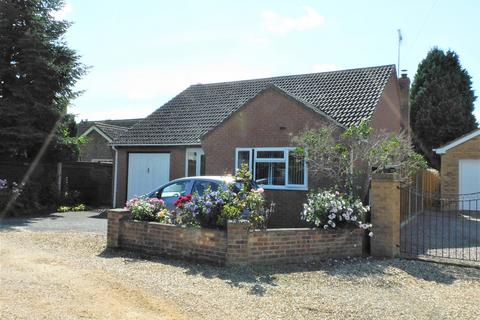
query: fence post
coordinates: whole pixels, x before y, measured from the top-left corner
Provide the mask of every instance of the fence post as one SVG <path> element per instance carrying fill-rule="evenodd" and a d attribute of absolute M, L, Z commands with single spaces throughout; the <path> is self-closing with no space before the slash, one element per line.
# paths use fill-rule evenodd
<path fill-rule="evenodd" d="M 57 165 L 56 176 L 57 188 L 58 196 L 61 196 L 62 192 L 62 162 L 58 162 Z"/>
<path fill-rule="evenodd" d="M 375 174 L 372 179 L 370 197 L 371 195 L 371 221 L 373 225 L 374 236 L 371 240 L 371 252 L 372 256 L 393 258 L 399 256 L 400 248 L 400 225 L 401 221 L 400 210 L 400 181 L 398 175 L 393 173 L 384 173 L 380 174 Z"/>

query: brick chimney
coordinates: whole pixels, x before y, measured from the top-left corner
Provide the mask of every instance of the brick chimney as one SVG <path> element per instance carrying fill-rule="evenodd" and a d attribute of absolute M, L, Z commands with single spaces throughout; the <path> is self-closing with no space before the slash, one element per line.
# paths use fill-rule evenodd
<path fill-rule="evenodd" d="M 402 70 L 400 79 L 399 77 L 400 98 L 400 102 L 401 124 L 401 130 L 405 132 L 410 136 L 410 103 L 409 96 L 410 84 L 410 80 L 407 75 L 407 70 Z"/>

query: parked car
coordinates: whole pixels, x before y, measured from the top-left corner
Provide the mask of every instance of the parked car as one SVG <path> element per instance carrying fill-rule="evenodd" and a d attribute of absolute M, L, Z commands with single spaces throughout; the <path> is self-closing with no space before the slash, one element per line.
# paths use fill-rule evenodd
<path fill-rule="evenodd" d="M 235 180 L 235 178 L 231 176 L 196 176 L 192 177 L 186 177 L 173 180 L 148 193 L 143 196 L 150 198 L 156 197 L 163 200 L 166 206 L 170 210 L 174 208 L 174 202 L 181 196 L 197 193 L 202 196 L 209 187 L 212 191 L 216 191 L 220 188 L 226 190 L 231 185 L 233 184 L 233 191 L 241 189 L 242 183 Z M 259 186 L 254 182 L 252 182 L 251 188 L 255 189 Z"/>

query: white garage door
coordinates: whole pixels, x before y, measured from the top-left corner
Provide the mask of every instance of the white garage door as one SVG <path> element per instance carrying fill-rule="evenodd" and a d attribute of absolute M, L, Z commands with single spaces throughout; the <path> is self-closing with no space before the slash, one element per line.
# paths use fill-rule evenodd
<path fill-rule="evenodd" d="M 130 199 L 136 196 L 142 195 L 149 192 L 165 183 L 169 181 L 170 171 L 170 153 L 129 153 L 128 158 L 128 175 L 127 198 Z"/>
<path fill-rule="evenodd" d="M 476 193 L 480 193 L 480 159 L 470 159 L 466 160 L 459 160 L 459 193 L 462 195 Z M 474 199 L 479 199 L 478 195 L 473 195 L 471 196 L 463 196 L 461 197 L 468 201 L 462 201 L 461 209 L 468 210 L 478 210 L 477 206 L 479 205 L 478 201 L 471 200 Z"/>

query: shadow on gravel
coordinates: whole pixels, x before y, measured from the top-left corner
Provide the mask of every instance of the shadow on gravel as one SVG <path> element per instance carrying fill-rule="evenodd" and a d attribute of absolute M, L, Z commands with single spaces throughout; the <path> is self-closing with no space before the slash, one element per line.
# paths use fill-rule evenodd
<path fill-rule="evenodd" d="M 457 280 L 466 279 L 480 281 L 480 269 L 467 268 L 413 260 L 395 259 L 358 258 L 329 260 L 319 263 L 311 263 L 276 266 L 248 267 L 226 267 L 204 263 L 199 263 L 171 258 L 131 252 L 119 249 L 105 249 L 99 256 L 105 258 L 124 258 L 126 263 L 140 263 L 149 262 L 165 264 L 184 269 L 186 275 L 195 276 L 199 275 L 211 279 L 215 278 L 223 280 L 233 287 L 250 287 L 250 295 L 263 296 L 269 288 L 277 286 L 278 275 L 286 274 L 319 272 L 348 281 L 357 281 L 367 278 L 377 282 L 379 286 L 389 285 L 389 276 L 395 276 L 402 271 L 417 279 L 445 284 L 451 284 Z"/>
<path fill-rule="evenodd" d="M 365 277 L 376 278 L 380 276 L 386 278 L 402 271 L 417 279 L 432 282 L 444 284 L 451 284 L 460 279 L 465 279 L 480 280 L 480 270 L 475 268 L 463 267 L 449 265 L 437 263 L 414 260 L 400 259 L 382 259 L 369 257 L 359 259 L 359 258 L 348 260 L 339 260 L 337 266 L 332 266 L 324 269 L 325 272 L 333 276 L 352 280 Z"/>
<path fill-rule="evenodd" d="M 104 258 L 123 258 L 126 263 L 140 263 L 147 262 L 165 264 L 179 268 L 184 269 L 185 274 L 189 276 L 196 276 L 200 275 L 206 278 L 211 279 L 217 278 L 224 281 L 233 287 L 250 287 L 249 293 L 258 296 L 263 296 L 267 291 L 269 287 L 277 286 L 274 272 L 266 272 L 262 269 L 247 267 L 226 267 L 212 264 L 196 262 L 167 257 L 154 256 L 140 253 L 134 253 L 129 251 L 118 249 L 109 249 L 107 248 L 97 256 Z"/>
<path fill-rule="evenodd" d="M 5 231 L 12 230 L 17 227 L 25 227 L 43 220 L 48 219 L 53 220 L 62 219 L 65 217 L 57 213 L 52 213 L 39 216 L 16 217 L 0 219 L 0 231 Z"/>

